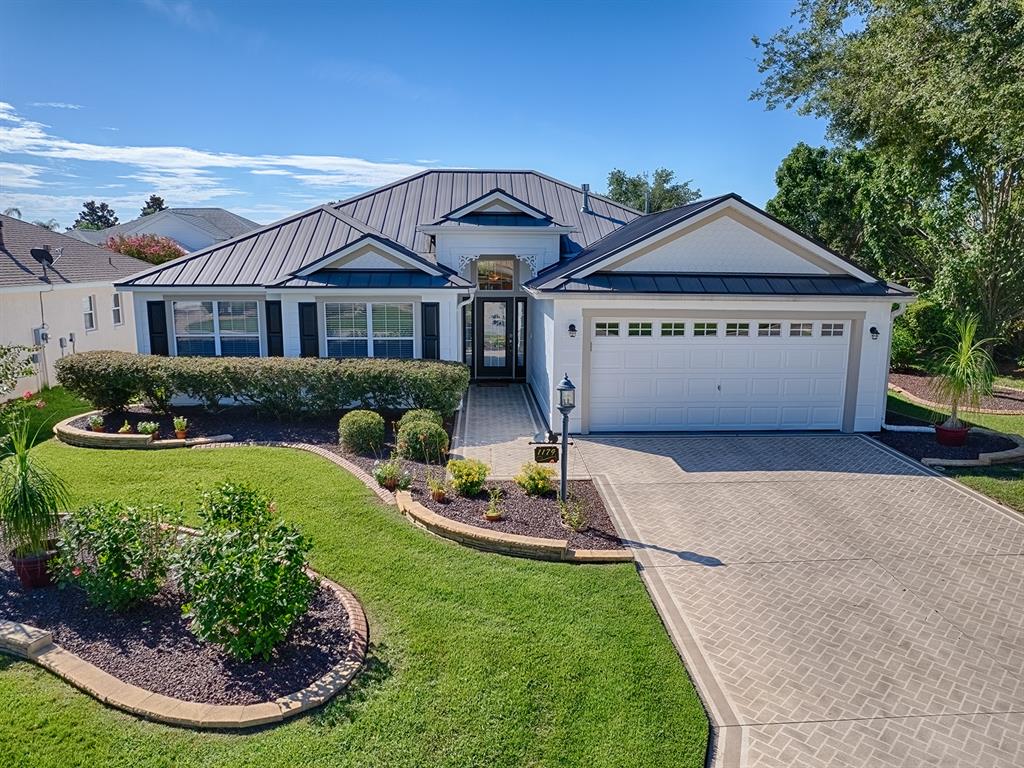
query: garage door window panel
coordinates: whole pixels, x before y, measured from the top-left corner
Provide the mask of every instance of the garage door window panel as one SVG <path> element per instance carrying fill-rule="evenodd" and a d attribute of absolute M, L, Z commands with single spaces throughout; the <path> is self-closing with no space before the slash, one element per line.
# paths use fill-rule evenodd
<path fill-rule="evenodd" d="M 693 335 L 696 337 L 714 337 L 718 335 L 718 323 L 699 322 L 694 324 Z"/>
<path fill-rule="evenodd" d="M 811 337 L 814 335 L 813 330 L 813 323 L 790 323 L 789 333 L 790 337 Z"/>
<path fill-rule="evenodd" d="M 652 336 L 652 332 L 653 324 L 650 322 L 630 322 L 628 325 L 628 336 L 633 337 L 648 337 Z"/>
<path fill-rule="evenodd" d="M 685 322 L 662 322 L 660 328 L 660 335 L 664 337 L 683 336 L 685 335 Z"/>
<path fill-rule="evenodd" d="M 728 337 L 749 337 L 750 333 L 750 324 L 745 322 L 741 323 L 737 322 L 735 323 L 726 323 L 725 335 Z"/>
<path fill-rule="evenodd" d="M 760 337 L 781 337 L 782 333 L 782 324 L 777 322 L 763 322 L 758 323 L 757 334 Z"/>
<path fill-rule="evenodd" d="M 821 337 L 840 337 L 844 336 L 844 323 L 822 323 L 821 328 Z"/>
<path fill-rule="evenodd" d="M 602 337 L 618 337 L 620 327 L 618 322 L 608 322 L 600 321 L 595 323 L 595 336 Z"/>

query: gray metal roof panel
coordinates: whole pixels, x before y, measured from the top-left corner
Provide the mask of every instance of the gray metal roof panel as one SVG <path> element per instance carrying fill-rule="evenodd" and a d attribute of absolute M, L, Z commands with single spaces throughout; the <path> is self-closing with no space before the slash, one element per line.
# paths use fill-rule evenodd
<path fill-rule="evenodd" d="M 830 276 L 826 278 L 809 278 L 797 275 L 704 274 L 651 273 L 633 272 L 599 272 L 583 277 L 571 277 L 559 287 L 544 290 L 548 292 L 596 292 L 695 295 L 857 296 L 879 296 L 906 297 L 914 295 L 909 289 L 881 282 L 865 282 L 854 276 Z"/>
<path fill-rule="evenodd" d="M 454 275 L 435 276 L 416 270 L 340 270 L 324 269 L 303 277 L 293 277 L 276 284 L 274 288 L 329 288 L 352 289 L 413 289 L 450 288 L 466 290 L 470 283 Z"/>

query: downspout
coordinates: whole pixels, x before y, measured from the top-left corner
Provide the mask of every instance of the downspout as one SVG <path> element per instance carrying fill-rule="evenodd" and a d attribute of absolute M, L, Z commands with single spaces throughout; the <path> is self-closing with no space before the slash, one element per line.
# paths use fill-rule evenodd
<path fill-rule="evenodd" d="M 466 300 L 458 303 L 456 307 L 457 313 L 457 319 L 460 331 L 459 343 L 462 347 L 464 352 L 464 329 L 462 326 L 462 311 L 464 307 L 472 303 L 475 298 L 477 289 L 475 286 L 469 289 L 469 294 Z M 465 397 L 459 404 L 457 411 L 461 411 L 465 400 Z"/>
<path fill-rule="evenodd" d="M 886 374 L 886 393 L 888 390 L 888 376 L 891 365 L 891 338 L 895 320 L 905 312 L 909 308 L 909 304 L 899 304 L 896 308 L 891 311 L 890 334 L 890 345 L 887 353 L 885 370 Z M 931 433 L 935 430 L 930 426 L 902 425 L 891 425 L 885 422 L 885 416 L 880 427 L 884 430 L 898 432 Z"/>

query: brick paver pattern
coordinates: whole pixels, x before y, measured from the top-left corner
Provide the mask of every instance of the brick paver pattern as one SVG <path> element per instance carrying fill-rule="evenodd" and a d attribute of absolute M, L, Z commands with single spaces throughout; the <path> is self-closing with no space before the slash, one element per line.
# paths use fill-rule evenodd
<path fill-rule="evenodd" d="M 705 665 L 711 677 L 697 683 L 717 686 L 730 706 L 714 714 L 718 731 L 742 731 L 742 756 L 732 760 L 719 754 L 715 765 L 752 768 L 815 767 L 1024 766 L 1024 522 L 860 436 L 734 436 L 582 438 L 577 443 L 587 468 L 614 491 L 613 511 L 625 530 L 636 532 L 633 545 L 647 581 L 656 583 L 669 595 L 683 621 L 666 620 L 672 633 L 688 632 L 696 640 L 702 659 L 686 658 L 692 670 Z"/>

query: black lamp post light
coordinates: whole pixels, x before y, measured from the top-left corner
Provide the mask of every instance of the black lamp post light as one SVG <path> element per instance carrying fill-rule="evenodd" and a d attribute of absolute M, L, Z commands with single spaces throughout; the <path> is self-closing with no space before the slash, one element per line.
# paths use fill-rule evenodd
<path fill-rule="evenodd" d="M 556 388 L 558 395 L 558 409 L 562 415 L 561 444 L 561 467 L 560 500 L 565 501 L 567 497 L 567 489 L 568 425 L 569 415 L 575 407 L 575 387 L 566 373 Z"/>

